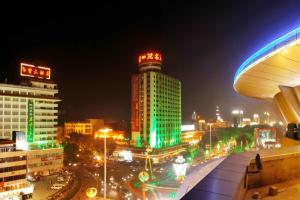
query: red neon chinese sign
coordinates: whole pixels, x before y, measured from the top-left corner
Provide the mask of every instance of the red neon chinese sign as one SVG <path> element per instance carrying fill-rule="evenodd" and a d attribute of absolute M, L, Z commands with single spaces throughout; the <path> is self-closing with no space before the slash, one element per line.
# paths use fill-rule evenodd
<path fill-rule="evenodd" d="M 50 79 L 51 77 L 51 69 L 49 68 L 38 66 L 37 67 L 33 65 L 29 64 L 21 63 L 20 68 L 20 75 L 23 76 L 38 78 L 43 79 Z"/>
<path fill-rule="evenodd" d="M 161 53 L 155 52 L 149 52 L 139 55 L 138 60 L 138 64 L 146 63 L 151 62 L 156 62 L 161 63 L 162 61 L 162 57 Z"/>

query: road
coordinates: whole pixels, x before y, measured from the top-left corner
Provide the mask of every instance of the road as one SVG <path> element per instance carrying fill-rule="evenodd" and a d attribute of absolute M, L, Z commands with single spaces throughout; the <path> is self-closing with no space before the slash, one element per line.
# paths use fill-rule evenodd
<path fill-rule="evenodd" d="M 58 191 L 56 190 L 52 190 L 50 189 L 51 185 L 51 183 L 55 183 L 57 175 L 53 175 L 51 176 L 41 177 L 39 181 L 37 182 L 33 182 L 34 188 L 33 197 L 32 195 L 32 200 L 43 200 L 47 199 L 47 197 Z"/>
<path fill-rule="evenodd" d="M 87 198 L 85 194 L 87 188 L 91 187 L 95 187 L 98 188 L 99 182 L 95 176 L 83 166 L 77 165 L 79 166 L 73 167 L 71 169 L 77 176 L 81 182 L 81 186 L 77 193 L 76 193 L 72 199 L 75 200 L 83 200 Z"/>
<path fill-rule="evenodd" d="M 107 197 L 113 199 L 121 199 L 127 194 L 125 193 L 130 193 L 127 186 L 127 183 L 132 177 L 137 175 L 137 169 L 140 168 L 133 163 L 110 162 L 107 167 Z M 103 197 L 103 166 L 98 167 L 91 165 L 84 164 L 86 165 L 79 165 L 70 169 L 77 175 L 81 182 L 81 188 L 72 199 L 75 200 L 79 200 L 86 199 L 85 193 L 87 188 L 92 187 L 96 187 L 98 192 L 97 197 Z"/>

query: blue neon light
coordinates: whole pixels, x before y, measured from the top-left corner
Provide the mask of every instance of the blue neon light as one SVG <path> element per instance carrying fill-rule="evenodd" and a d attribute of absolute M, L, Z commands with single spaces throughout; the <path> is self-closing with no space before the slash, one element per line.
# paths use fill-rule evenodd
<path fill-rule="evenodd" d="M 235 82 L 240 73 L 244 70 L 252 63 L 262 57 L 270 53 L 275 50 L 288 44 L 293 41 L 298 39 L 300 35 L 299 36 L 300 31 L 300 27 L 297 28 L 283 36 L 275 40 L 264 47 L 252 55 L 246 60 L 242 63 L 238 69 L 235 74 L 234 81 Z"/>

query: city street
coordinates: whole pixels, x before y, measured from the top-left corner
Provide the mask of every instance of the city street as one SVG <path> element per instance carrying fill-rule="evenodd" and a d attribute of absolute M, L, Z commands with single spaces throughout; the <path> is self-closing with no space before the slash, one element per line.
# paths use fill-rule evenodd
<path fill-rule="evenodd" d="M 35 182 L 33 182 L 34 188 L 34 192 L 32 198 L 34 200 L 43 200 L 47 199 L 47 197 L 57 192 L 57 190 L 54 190 L 50 189 L 51 185 L 56 182 L 57 175 L 53 175 L 51 176 L 41 177 L 39 181 Z"/>
<path fill-rule="evenodd" d="M 139 168 L 127 163 L 114 162 L 107 165 L 107 197 L 114 199 L 122 199 L 129 191 L 127 188 L 127 181 L 131 179 L 134 175 L 134 171 Z M 97 167 L 93 165 L 79 165 L 70 169 L 77 175 L 81 182 L 81 188 L 73 198 L 71 198 L 75 200 L 86 199 L 86 192 L 87 188 L 93 187 L 97 188 L 98 193 L 97 194 L 98 197 L 103 197 L 103 167 Z"/>

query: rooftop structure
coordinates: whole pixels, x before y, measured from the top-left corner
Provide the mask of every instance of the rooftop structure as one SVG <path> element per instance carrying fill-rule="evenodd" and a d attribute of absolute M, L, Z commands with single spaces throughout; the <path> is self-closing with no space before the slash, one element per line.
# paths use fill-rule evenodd
<path fill-rule="evenodd" d="M 300 122 L 300 107 L 299 103 L 300 97 L 300 56 L 299 58 L 300 50 L 300 27 L 275 40 L 256 52 L 240 65 L 235 75 L 233 86 L 236 91 L 241 94 L 247 96 L 262 99 L 272 99 L 275 104 L 278 108 L 287 123 L 296 122 Z"/>

